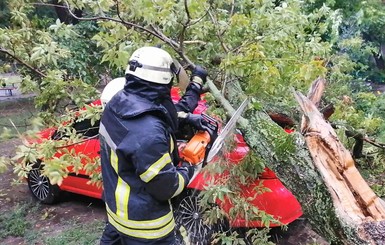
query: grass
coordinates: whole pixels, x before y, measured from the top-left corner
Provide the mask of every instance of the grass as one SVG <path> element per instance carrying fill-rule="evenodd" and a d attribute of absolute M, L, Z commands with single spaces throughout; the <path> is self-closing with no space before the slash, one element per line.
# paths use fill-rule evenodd
<path fill-rule="evenodd" d="M 29 211 L 37 208 L 36 204 L 28 203 L 22 203 L 18 204 L 10 210 L 6 212 L 2 212 L 0 215 L 0 240 L 9 236 L 18 237 L 22 237 L 26 236 L 30 232 L 30 228 L 33 224 L 32 222 L 26 219 L 26 216 Z"/>
<path fill-rule="evenodd" d="M 0 139 L 7 139 L 15 137 L 18 133 L 22 133 L 26 131 L 31 125 L 31 120 L 37 115 L 38 111 L 34 107 L 33 102 L 33 98 L 23 98 L 19 99 L 10 101 L 0 101 L 0 115 L 1 113 L 0 122 L 0 132 L 1 136 Z"/>
<path fill-rule="evenodd" d="M 31 119 L 37 115 L 37 111 L 34 106 L 33 98 L 12 96 L 6 97 L 1 93 L 0 108 L 0 141 L 3 138 L 13 138 L 18 132 L 21 133 L 25 132 L 28 128 L 30 124 Z M 0 80 L 2 84 L 4 81 L 7 86 L 12 86 L 20 87 L 21 83 L 21 77 L 13 74 L 0 74 Z"/>
<path fill-rule="evenodd" d="M 97 244 L 100 239 L 103 229 L 105 224 L 104 221 L 95 221 L 86 224 L 82 224 L 75 222 L 70 222 L 66 225 L 67 229 L 62 230 L 58 235 L 46 238 L 44 241 L 44 244 L 49 245 L 64 245 L 62 244 L 71 245 L 86 245 Z"/>
<path fill-rule="evenodd" d="M 35 215 L 39 215 L 41 211 L 40 209 L 40 205 L 32 201 L 30 202 L 25 202 L 17 204 L 16 206 L 0 214 L 0 241 L 8 237 L 20 237 L 29 244 L 61 245 L 65 244 L 68 245 L 85 245 L 98 244 L 105 224 L 103 220 L 96 220 L 90 223 L 80 223 L 77 221 L 66 221 L 60 224 L 60 227 L 55 228 L 59 233 L 54 232 L 54 233 L 47 236 L 47 233 L 35 227 L 35 225 L 39 220 Z"/>

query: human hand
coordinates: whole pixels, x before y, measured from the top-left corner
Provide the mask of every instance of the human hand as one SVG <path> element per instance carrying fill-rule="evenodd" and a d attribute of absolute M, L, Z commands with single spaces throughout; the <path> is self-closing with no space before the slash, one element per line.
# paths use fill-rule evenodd
<path fill-rule="evenodd" d="M 199 65 L 196 65 L 193 71 L 192 72 L 191 77 L 191 81 L 200 84 L 202 87 L 205 82 L 206 84 L 208 73 L 206 70 L 206 69 Z"/>
<path fill-rule="evenodd" d="M 193 176 L 195 172 L 195 167 L 189 163 L 184 161 L 181 163 L 181 167 L 179 168 L 182 168 L 186 170 L 189 178 L 191 181 L 191 179 Z"/>
<path fill-rule="evenodd" d="M 191 125 L 198 130 L 202 130 L 207 131 L 208 129 L 207 125 L 206 127 L 206 122 L 200 114 L 196 114 L 188 113 L 186 118 L 186 122 Z"/>

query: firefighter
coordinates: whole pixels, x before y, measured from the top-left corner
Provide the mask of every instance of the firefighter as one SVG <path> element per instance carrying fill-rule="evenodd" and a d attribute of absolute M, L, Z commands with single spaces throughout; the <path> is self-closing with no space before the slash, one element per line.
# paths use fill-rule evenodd
<path fill-rule="evenodd" d="M 107 222 L 101 240 L 101 244 L 122 244 L 137 245 L 142 244 L 171 245 L 175 243 L 174 220 L 172 208 L 170 200 L 182 192 L 194 174 L 194 168 L 186 163 L 178 165 L 178 151 L 174 134 L 178 127 L 179 123 L 177 112 L 183 112 L 184 121 L 193 125 L 199 129 L 204 128 L 200 115 L 191 114 L 197 105 L 207 74 L 206 70 L 200 66 L 196 66 L 191 75 L 191 80 L 184 95 L 178 103 L 174 105 L 170 94 L 174 76 L 179 74 L 179 69 L 171 57 L 165 50 L 155 47 L 143 47 L 136 50 L 130 58 L 126 73 L 124 89 L 117 92 L 105 106 L 100 126 L 101 162 L 104 193 L 103 193 L 107 214 Z"/>

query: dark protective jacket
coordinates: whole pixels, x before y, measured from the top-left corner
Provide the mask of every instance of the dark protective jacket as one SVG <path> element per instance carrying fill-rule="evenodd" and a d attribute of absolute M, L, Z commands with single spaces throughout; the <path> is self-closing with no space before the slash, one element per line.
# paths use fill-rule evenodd
<path fill-rule="evenodd" d="M 122 233 L 126 235 L 137 239 L 156 240 L 168 235 L 173 231 L 175 226 L 170 199 L 176 195 L 180 194 L 189 181 L 187 169 L 175 167 L 178 163 L 176 142 L 173 133 L 178 126 L 176 111 L 181 110 L 188 112 L 192 112 L 198 103 L 200 91 L 195 87 L 190 85 L 179 103 L 175 107 L 172 103 L 170 96 L 170 87 L 163 85 L 158 85 L 128 76 L 124 90 L 115 95 L 106 106 L 103 114 L 100 127 L 101 159 L 104 195 L 109 223 Z"/>

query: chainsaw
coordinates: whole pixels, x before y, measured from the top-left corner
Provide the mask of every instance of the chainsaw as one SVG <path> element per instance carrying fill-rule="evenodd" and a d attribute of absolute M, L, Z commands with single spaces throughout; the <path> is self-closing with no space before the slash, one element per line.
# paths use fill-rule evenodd
<path fill-rule="evenodd" d="M 202 114 L 202 124 L 207 127 L 205 131 L 199 131 L 193 135 L 191 139 L 185 145 L 181 144 L 179 148 L 181 155 L 182 160 L 190 163 L 195 166 L 196 170 L 194 175 L 190 181 L 191 182 L 203 167 L 215 157 L 220 151 L 225 141 L 233 131 L 239 118 L 240 118 L 248 103 L 248 99 L 246 98 L 235 112 L 226 125 L 221 131 L 218 135 L 218 130 L 219 124 L 217 120 L 205 114 Z"/>

